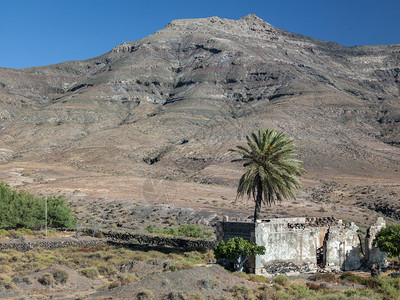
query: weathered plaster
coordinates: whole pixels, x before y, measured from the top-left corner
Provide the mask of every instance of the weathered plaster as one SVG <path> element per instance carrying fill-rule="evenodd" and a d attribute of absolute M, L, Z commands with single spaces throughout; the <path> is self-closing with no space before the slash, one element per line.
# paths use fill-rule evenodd
<path fill-rule="evenodd" d="M 386 261 L 386 254 L 377 248 L 373 246 L 373 239 L 374 241 L 376 235 L 380 230 L 382 228 L 386 226 L 385 220 L 381 217 L 379 217 L 374 225 L 372 226 L 368 229 L 365 241 L 365 263 L 367 267 L 372 267 L 373 263 L 383 267 Z"/>
<path fill-rule="evenodd" d="M 362 259 L 360 238 L 357 231 L 358 227 L 353 223 L 344 225 L 341 220 L 336 220 L 332 218 L 280 218 L 268 220 L 261 220 L 256 223 L 244 222 L 220 222 L 217 226 L 217 241 L 224 240 L 238 236 L 266 247 L 265 255 L 259 255 L 250 259 L 247 265 L 249 271 L 259 274 L 267 275 L 271 273 L 291 271 L 312 271 L 316 269 L 318 264 L 332 269 L 343 270 L 353 270 L 360 269 L 362 262 L 369 266 L 373 264 L 384 265 L 384 254 L 371 245 L 376 234 L 385 224 L 383 219 L 379 218 L 376 224 L 369 229 L 366 241 L 366 256 Z M 317 257 L 317 253 L 322 253 L 322 257 Z"/>
<path fill-rule="evenodd" d="M 281 263 L 292 263 L 298 266 L 308 265 L 309 268 L 316 268 L 317 263 L 316 256 L 316 252 L 318 244 L 318 239 L 319 229 L 312 228 L 306 229 L 289 228 L 288 224 L 305 224 L 305 218 L 288 218 L 286 219 L 276 219 L 265 222 L 256 223 L 256 240 L 258 245 L 263 245 L 266 247 L 266 251 L 264 255 L 257 255 L 255 262 L 256 270 L 260 273 L 264 273 L 265 268 L 278 262 Z"/>
<path fill-rule="evenodd" d="M 361 268 L 360 254 L 361 256 L 361 249 L 360 240 L 357 231 L 359 227 L 353 223 L 348 227 L 330 227 L 324 241 L 324 263 L 326 267 L 341 270 L 355 270 Z"/>

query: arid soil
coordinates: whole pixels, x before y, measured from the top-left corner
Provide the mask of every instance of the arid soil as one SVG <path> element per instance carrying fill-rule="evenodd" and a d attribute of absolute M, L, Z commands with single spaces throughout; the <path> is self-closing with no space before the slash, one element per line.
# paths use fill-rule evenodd
<path fill-rule="evenodd" d="M 252 210 L 252 202 L 235 198 L 237 182 L 244 171 L 240 164 L 231 162 L 236 156 L 228 149 L 245 144 L 245 136 L 260 127 L 283 130 L 294 139 L 298 153 L 308 173 L 302 180 L 304 185 L 295 201 L 279 203 L 264 209 L 265 217 L 286 215 L 329 216 L 351 220 L 363 225 L 371 224 L 379 213 L 398 221 L 400 150 L 400 81 L 400 45 L 347 47 L 280 30 L 252 14 L 237 20 L 213 18 L 173 21 L 163 29 L 144 39 L 119 45 L 106 54 L 84 61 L 71 61 L 54 65 L 17 70 L 0 68 L 0 180 L 38 194 L 65 194 L 81 220 L 103 226 L 119 225 L 141 230 L 148 225 L 167 226 L 189 221 L 207 224 L 215 218 L 214 214 L 248 219 Z M 186 209 L 193 209 L 193 214 L 201 211 L 208 216 L 192 218 Z M 186 211 L 186 217 L 179 218 L 180 211 Z M 161 209 L 167 213 L 158 215 Z"/>
<path fill-rule="evenodd" d="M 145 294 L 150 292 L 153 297 L 164 297 L 168 300 L 168 295 L 175 294 L 176 299 L 185 299 L 179 298 L 178 294 L 202 295 L 206 298 L 213 295 L 216 299 L 229 295 L 228 291 L 234 286 L 246 285 L 250 288 L 255 288 L 256 284 L 239 277 L 232 274 L 228 274 L 221 266 L 215 265 L 211 265 L 207 267 L 198 267 L 191 270 L 186 270 L 173 272 L 152 276 L 138 282 L 134 283 L 107 291 L 96 292 L 87 299 L 105 299 L 108 297 L 112 297 L 116 299 L 136 298 L 141 293 Z"/>

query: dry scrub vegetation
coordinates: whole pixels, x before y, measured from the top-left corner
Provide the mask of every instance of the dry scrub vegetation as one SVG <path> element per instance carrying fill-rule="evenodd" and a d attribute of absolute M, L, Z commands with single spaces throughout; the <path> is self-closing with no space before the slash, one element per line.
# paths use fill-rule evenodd
<path fill-rule="evenodd" d="M 106 245 L 100 245 L 95 247 L 69 248 L 63 248 L 52 250 L 37 248 L 23 253 L 10 249 L 5 250 L 0 253 L 0 290 L 5 291 L 18 291 L 20 287 L 26 284 L 33 284 L 34 275 L 50 268 L 53 271 L 48 271 L 38 276 L 37 281 L 44 286 L 52 286 L 68 283 L 70 270 L 75 270 L 79 275 L 95 281 L 96 288 L 112 288 L 142 279 L 148 276 L 163 272 L 194 268 L 196 264 L 202 264 L 214 257 L 211 252 L 178 252 L 164 253 L 156 251 L 136 251 L 125 248 Z M 59 266 L 66 267 L 60 270 Z"/>
<path fill-rule="evenodd" d="M 206 264 L 209 260 L 214 258 L 212 252 L 176 252 L 142 251 L 106 245 L 100 245 L 95 247 L 67 248 L 48 250 L 37 248 L 23 253 L 13 250 L 5 250 L 0 253 L 0 297 L 12 297 L 62 296 L 71 296 L 82 299 L 102 299 L 113 294 L 113 299 L 122 299 L 128 296 L 132 299 L 171 299 L 400 299 L 400 278 L 386 276 L 379 278 L 373 278 L 355 273 L 332 274 L 306 275 L 301 279 L 291 280 L 280 274 L 271 280 L 266 277 L 238 272 L 231 273 L 216 265 Z"/>

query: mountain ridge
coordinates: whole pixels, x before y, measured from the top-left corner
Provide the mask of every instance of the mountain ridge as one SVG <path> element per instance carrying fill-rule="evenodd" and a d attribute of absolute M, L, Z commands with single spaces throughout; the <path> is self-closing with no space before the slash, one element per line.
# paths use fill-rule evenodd
<path fill-rule="evenodd" d="M 130 176 L 175 181 L 199 182 L 233 189 L 240 175 L 241 166 L 231 162 L 233 156 L 227 150 L 245 142 L 246 135 L 260 127 L 273 128 L 286 132 L 295 139 L 299 155 L 309 173 L 305 180 L 318 181 L 324 178 L 346 177 L 397 178 L 400 165 L 400 45 L 346 47 L 335 43 L 316 40 L 276 28 L 252 14 L 237 20 L 214 18 L 172 21 L 163 29 L 139 41 L 122 43 L 104 54 L 87 60 L 65 62 L 53 65 L 16 70 L 0 68 L 0 165 L 5 175 L 22 165 L 60 166 L 72 174 L 79 171 L 108 176 Z M 47 179 L 37 180 L 29 185 L 44 185 Z"/>

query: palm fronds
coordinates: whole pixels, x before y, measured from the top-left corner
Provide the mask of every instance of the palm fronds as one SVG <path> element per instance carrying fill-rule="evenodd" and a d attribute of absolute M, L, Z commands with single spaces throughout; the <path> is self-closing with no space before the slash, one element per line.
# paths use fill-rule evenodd
<path fill-rule="evenodd" d="M 256 203 L 256 207 L 254 216 L 254 220 L 257 220 L 260 212 L 261 202 L 267 205 L 270 205 L 285 198 L 295 198 L 294 191 L 302 186 L 298 177 L 307 172 L 301 167 L 302 161 L 295 159 L 296 154 L 294 150 L 293 139 L 287 137 L 283 131 L 279 133 L 274 130 L 260 128 L 257 133 L 253 132 L 246 137 L 248 147 L 238 146 L 234 149 L 228 151 L 239 153 L 241 157 L 232 161 L 240 161 L 247 170 L 240 179 L 237 190 L 237 197 L 242 197 L 246 194 L 249 198 L 253 198 Z"/>

